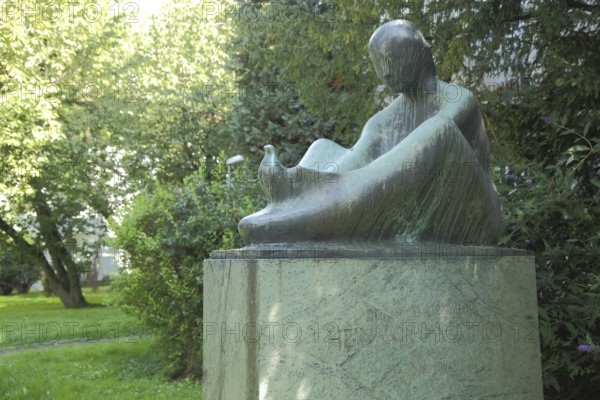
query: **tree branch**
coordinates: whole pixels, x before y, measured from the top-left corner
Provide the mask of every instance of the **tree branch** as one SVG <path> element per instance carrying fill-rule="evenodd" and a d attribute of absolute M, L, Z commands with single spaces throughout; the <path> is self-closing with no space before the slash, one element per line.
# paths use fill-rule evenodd
<path fill-rule="evenodd" d="M 36 250 L 34 246 L 30 244 L 24 239 L 21 236 L 17 231 L 0 216 L 0 230 L 4 231 L 9 237 L 11 237 L 17 246 L 21 246 L 22 248 L 26 248 L 30 250 Z M 38 251 L 40 253 L 42 252 Z"/>
<path fill-rule="evenodd" d="M 566 5 L 572 8 L 581 9 L 589 11 L 593 11 L 595 9 L 599 9 L 598 5 L 593 5 L 585 3 L 584 1 L 578 0 L 566 0 Z"/>
<path fill-rule="evenodd" d="M 502 22 L 511 22 L 527 20 L 531 19 L 535 16 L 532 13 L 528 13 L 526 14 L 514 16 L 510 18 L 503 19 Z"/>

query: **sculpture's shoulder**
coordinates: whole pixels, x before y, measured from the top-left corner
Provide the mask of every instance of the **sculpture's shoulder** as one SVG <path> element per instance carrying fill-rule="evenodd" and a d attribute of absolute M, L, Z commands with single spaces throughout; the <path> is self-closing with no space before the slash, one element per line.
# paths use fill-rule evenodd
<path fill-rule="evenodd" d="M 439 81 L 438 87 L 438 91 L 440 102 L 440 114 L 454 120 L 461 130 L 465 128 L 469 125 L 474 123 L 478 126 L 481 119 L 481 115 L 476 97 L 471 91 L 457 84 Z"/>
<path fill-rule="evenodd" d="M 454 83 L 447 83 L 442 81 L 438 81 L 438 94 L 440 110 L 442 113 L 462 111 L 467 111 L 478 110 L 478 105 L 476 97 L 471 91 L 464 87 Z"/>
<path fill-rule="evenodd" d="M 402 105 L 404 101 L 402 96 L 397 96 L 391 103 L 387 105 L 382 109 L 377 112 L 371 117 L 369 121 L 375 121 L 373 122 L 382 121 L 392 116 L 398 114 L 399 110 L 403 110 Z"/>
<path fill-rule="evenodd" d="M 398 110 L 402 110 L 402 107 L 399 107 L 400 102 L 401 104 L 402 99 L 396 98 L 393 102 L 389 104 L 385 107 L 377 112 L 369 118 L 365 125 L 363 129 L 363 134 L 380 133 L 380 131 L 384 126 L 388 125 L 390 121 L 398 121 Z"/>

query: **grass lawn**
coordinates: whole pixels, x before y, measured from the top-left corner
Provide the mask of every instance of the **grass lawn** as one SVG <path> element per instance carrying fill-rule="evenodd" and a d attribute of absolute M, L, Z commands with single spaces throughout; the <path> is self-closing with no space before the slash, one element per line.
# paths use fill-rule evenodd
<path fill-rule="evenodd" d="M 151 337 L 135 319 L 126 315 L 112 304 L 113 295 L 108 287 L 102 287 L 95 294 L 90 290 L 84 290 L 86 300 L 99 306 L 78 309 L 65 309 L 57 297 L 46 297 L 40 292 L 34 292 L 24 295 L 0 296 L 0 399 L 48 399 L 52 400 L 87 399 L 151 399 L 201 399 L 201 384 L 191 381 L 171 382 L 164 378 L 160 369 L 160 362 Z"/>
<path fill-rule="evenodd" d="M 70 341 L 94 342 L 100 339 L 111 339 L 115 341 L 129 341 L 144 334 L 144 329 L 135 319 L 126 315 L 117 308 L 110 305 L 113 297 L 109 287 L 100 287 L 96 294 L 89 289 L 84 289 L 84 294 L 88 302 L 98 306 L 79 309 L 65 309 L 58 297 L 46 297 L 40 290 L 23 295 L 0 296 L 0 352 L 5 348 L 28 346 L 47 342 Z"/>
<path fill-rule="evenodd" d="M 0 399 L 41 399 L 60 400 L 81 399 L 92 400 L 145 399 L 154 400 L 201 399 L 201 387 L 199 383 L 189 381 L 169 382 L 160 373 L 158 360 L 152 349 L 151 338 L 146 338 L 135 342 L 107 342 L 22 351 L 8 354 L 0 355 Z"/>

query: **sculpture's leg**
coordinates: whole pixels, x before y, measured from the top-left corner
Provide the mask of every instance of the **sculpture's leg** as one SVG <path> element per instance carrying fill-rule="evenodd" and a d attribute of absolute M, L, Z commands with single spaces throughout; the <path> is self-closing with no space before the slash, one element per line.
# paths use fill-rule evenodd
<path fill-rule="evenodd" d="M 298 166 L 309 169 L 315 169 L 318 171 L 323 171 L 324 165 L 332 163 L 337 165 L 337 161 L 345 155 L 349 150 L 328 139 L 320 139 L 311 144 L 311 145 L 299 163 Z M 339 165 L 337 169 L 339 172 Z"/>

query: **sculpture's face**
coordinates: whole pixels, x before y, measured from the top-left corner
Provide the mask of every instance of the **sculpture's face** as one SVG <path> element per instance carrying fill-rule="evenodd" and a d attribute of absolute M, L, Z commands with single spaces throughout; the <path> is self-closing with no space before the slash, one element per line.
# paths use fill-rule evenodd
<path fill-rule="evenodd" d="M 373 35 L 369 44 L 369 53 L 378 77 L 396 93 L 410 93 L 415 88 L 423 70 L 426 66 L 427 60 L 431 58 L 430 53 L 422 36 L 419 31 L 407 24 L 397 21 L 392 21 L 379 28 Z"/>
<path fill-rule="evenodd" d="M 386 84 L 396 93 L 405 93 L 410 92 L 415 85 L 418 78 L 418 72 L 414 61 L 408 52 L 401 51 L 393 48 L 389 49 L 384 48 L 371 55 L 375 70 L 379 78 Z"/>

